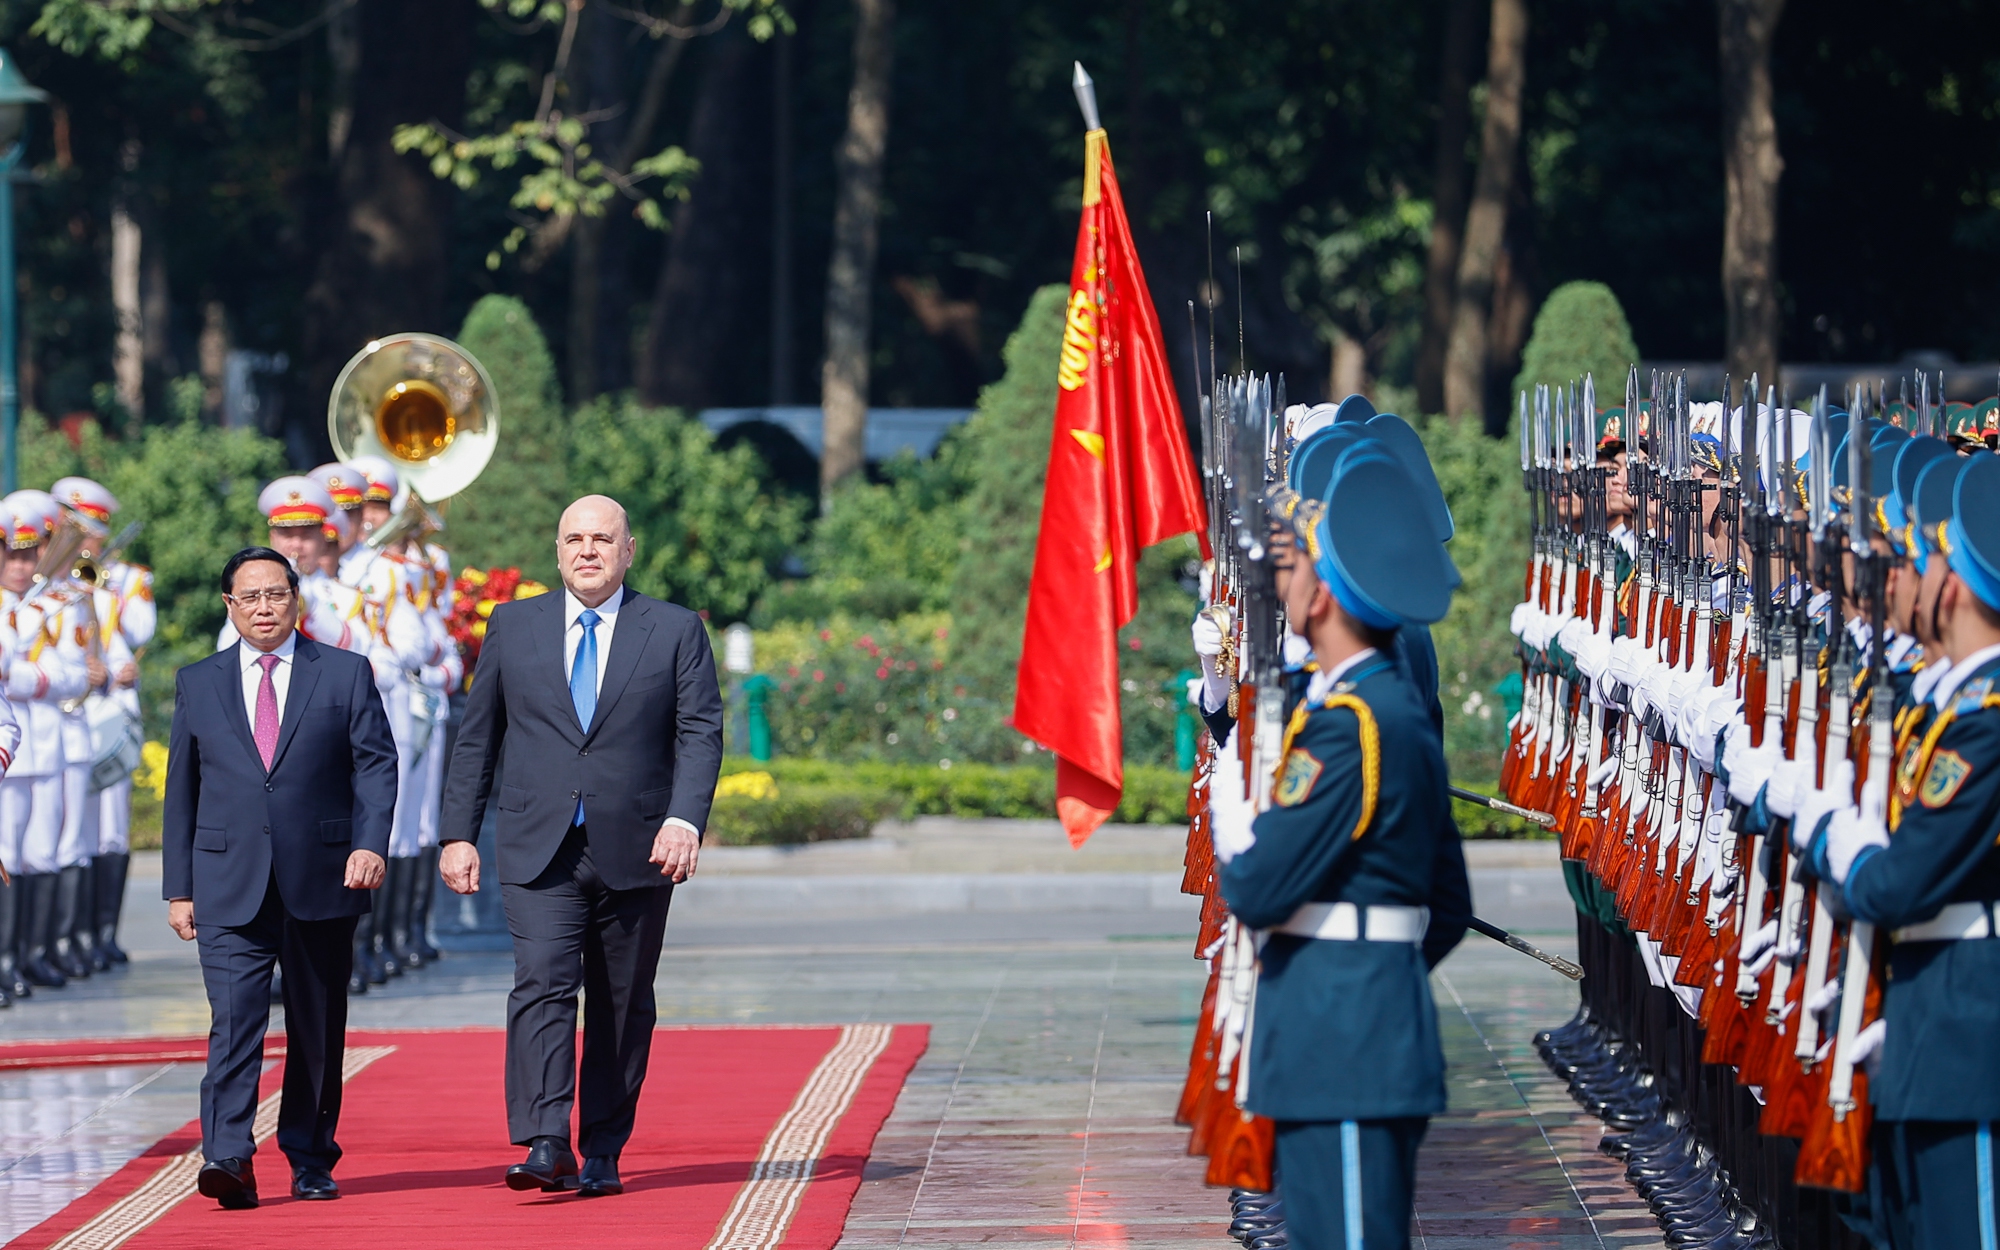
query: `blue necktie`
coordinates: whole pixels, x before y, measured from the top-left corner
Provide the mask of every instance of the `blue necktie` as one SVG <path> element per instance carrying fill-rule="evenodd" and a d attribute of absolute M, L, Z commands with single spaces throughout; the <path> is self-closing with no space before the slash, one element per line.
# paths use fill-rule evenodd
<path fill-rule="evenodd" d="M 588 733 L 593 718 L 597 699 L 597 645 L 594 631 L 601 618 L 593 609 L 586 608 L 577 618 L 583 632 L 575 654 L 569 683 L 574 707 L 580 725 Z M 579 827 L 585 822 L 584 801 L 579 798 L 573 821 Z"/>

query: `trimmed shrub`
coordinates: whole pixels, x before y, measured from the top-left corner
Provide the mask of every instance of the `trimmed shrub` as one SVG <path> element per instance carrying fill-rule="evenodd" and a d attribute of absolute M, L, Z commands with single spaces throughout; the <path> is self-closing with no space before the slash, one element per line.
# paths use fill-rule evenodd
<path fill-rule="evenodd" d="M 562 472 L 567 432 L 554 362 L 544 337 L 525 304 L 512 296 L 486 295 L 471 308 L 456 339 L 482 362 L 492 379 L 500 412 L 501 440 L 481 478 L 449 502 L 449 544 L 456 567 L 519 567 L 531 579 L 556 584 L 555 531 L 561 511 L 571 498 L 566 477 Z"/>
<path fill-rule="evenodd" d="M 1605 408 L 1621 404 L 1628 367 L 1640 359 L 1629 325 L 1615 294 L 1603 283 L 1576 281 L 1563 284 L 1550 293 L 1537 314 L 1529 340 L 1523 352 L 1521 372 L 1514 381 L 1514 393 L 1543 383 L 1553 386 L 1580 379 L 1587 371 L 1595 376 L 1599 405 Z M 1512 392 L 1507 406 L 1510 415 L 1518 411 Z"/>
<path fill-rule="evenodd" d="M 729 796 L 716 799 L 704 838 L 710 845 L 737 846 L 795 844 L 868 837 L 876 823 L 896 813 L 900 801 L 886 791 L 834 784 L 818 785 L 783 783 L 774 797 Z"/>
<path fill-rule="evenodd" d="M 953 764 L 950 768 L 882 762 L 839 763 L 821 760 L 777 759 L 763 763 L 732 756 L 724 760 L 723 774 L 767 772 L 777 781 L 780 797 L 799 787 L 845 785 L 891 795 L 897 800 L 896 813 L 905 819 L 920 816 L 996 817 L 1016 819 L 1054 819 L 1054 771 L 1045 767 Z M 1185 824 L 1189 775 L 1170 768 L 1127 763 L 1124 799 L 1111 820 L 1121 823 Z"/>

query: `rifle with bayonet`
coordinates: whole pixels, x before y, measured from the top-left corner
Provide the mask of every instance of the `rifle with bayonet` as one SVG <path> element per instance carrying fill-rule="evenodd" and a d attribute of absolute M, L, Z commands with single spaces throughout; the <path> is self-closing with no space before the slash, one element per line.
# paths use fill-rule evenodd
<path fill-rule="evenodd" d="M 1828 1074 L 1825 1106 L 1816 1108 L 1802 1145 L 1795 1177 L 1799 1184 L 1858 1193 L 1866 1183 L 1867 1139 L 1873 1116 L 1866 1094 L 1866 1074 L 1859 1070 L 1854 1049 L 1863 1029 L 1880 1010 L 1881 985 L 1873 924 L 1853 918 L 1845 925 L 1835 1039 Z M 1882 819 L 1887 815 L 1894 712 L 1886 655 L 1887 601 L 1887 557 L 1876 548 L 1877 529 L 1871 492 L 1872 450 L 1860 402 L 1851 406 L 1848 440 L 1850 509 L 1849 542 L 1855 574 L 1855 600 L 1868 619 L 1865 766 L 1858 769 L 1858 803 L 1863 819 Z"/>

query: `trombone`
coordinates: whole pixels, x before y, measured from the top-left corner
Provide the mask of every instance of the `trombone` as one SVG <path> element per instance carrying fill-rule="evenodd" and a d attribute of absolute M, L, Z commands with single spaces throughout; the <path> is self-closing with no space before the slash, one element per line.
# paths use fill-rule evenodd
<path fill-rule="evenodd" d="M 370 342 L 343 367 L 329 399 L 329 439 L 339 460 L 375 455 L 396 466 L 407 489 L 405 503 L 393 518 L 363 540 L 372 550 L 443 529 L 444 521 L 435 507 L 476 480 L 492 456 L 499 434 L 499 406 L 492 381 L 479 361 L 456 342 L 424 333 L 397 333 Z"/>

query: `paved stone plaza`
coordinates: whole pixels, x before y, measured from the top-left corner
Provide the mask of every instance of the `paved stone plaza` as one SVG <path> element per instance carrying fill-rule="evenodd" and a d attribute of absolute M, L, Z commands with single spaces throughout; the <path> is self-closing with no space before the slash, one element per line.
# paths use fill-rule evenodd
<path fill-rule="evenodd" d="M 1205 1187 L 1171 1120 L 1203 986 L 1202 966 L 1190 957 L 1194 902 L 1176 895 L 1181 833 L 1113 827 L 1073 854 L 1053 823 L 922 821 L 856 845 L 707 852 L 700 877 L 677 897 L 658 984 L 663 1020 L 682 1022 L 928 1021 L 933 1039 L 881 1135 L 848 1222 L 843 1246 L 1227 1247 L 1225 1195 Z M 1414 1245 L 1426 1247 L 1658 1247 L 1654 1221 L 1595 1146 L 1599 1131 L 1533 1056 L 1531 1035 L 1574 1010 L 1574 988 L 1538 964 L 1473 935 L 1433 977 L 1451 1072 L 1451 1112 L 1433 1122 L 1422 1156 Z M 0 1241 L 25 1230 L 196 1113 L 197 1064 L 21 1072 L 0 1077 Z M 208 1020 L 192 949 L 166 932 L 155 856 L 136 861 L 125 929 L 134 965 L 0 1013 L 0 1038 L 204 1033 Z M 500 1026 L 512 969 L 507 954 L 468 951 L 353 1001 L 355 1028 Z M 1470 845 L 1480 914 L 1563 954 L 1574 949 L 1552 843 Z"/>

